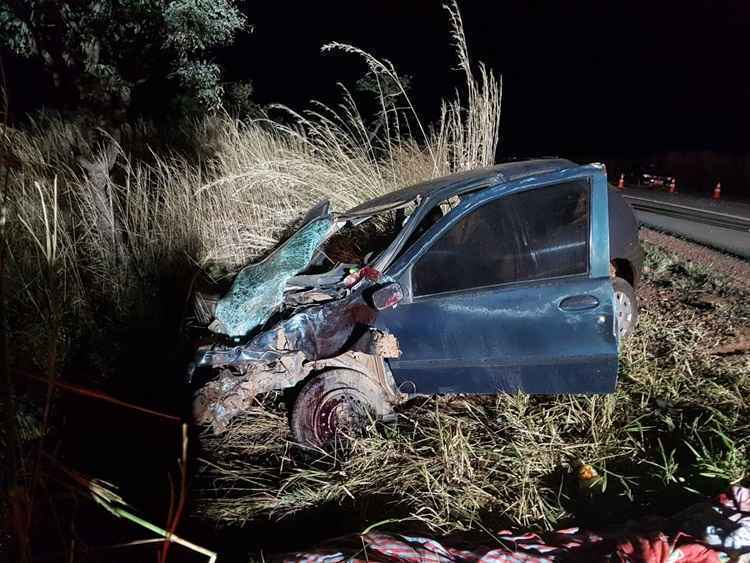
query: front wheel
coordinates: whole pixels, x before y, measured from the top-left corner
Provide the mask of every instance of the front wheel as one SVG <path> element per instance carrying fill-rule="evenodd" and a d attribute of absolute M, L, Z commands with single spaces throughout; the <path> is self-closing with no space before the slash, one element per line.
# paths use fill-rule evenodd
<path fill-rule="evenodd" d="M 624 342 L 632 333 L 635 327 L 638 316 L 637 302 L 635 292 L 632 286 L 625 280 L 618 277 L 613 278 L 614 298 L 614 310 L 616 333 L 619 341 Z"/>
<path fill-rule="evenodd" d="M 302 387 L 295 401 L 291 417 L 291 428 L 295 439 L 300 443 L 317 447 L 325 447 L 333 443 L 339 433 L 348 436 L 360 435 L 371 421 L 391 413 L 392 409 L 383 390 L 374 382 L 364 375 L 352 370 L 344 369 L 333 369 L 315 376 Z"/>

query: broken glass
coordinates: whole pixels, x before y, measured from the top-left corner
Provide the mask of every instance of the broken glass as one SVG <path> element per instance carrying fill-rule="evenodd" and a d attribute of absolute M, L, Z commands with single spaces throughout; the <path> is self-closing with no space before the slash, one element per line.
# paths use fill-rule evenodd
<path fill-rule="evenodd" d="M 215 314 L 216 324 L 212 327 L 215 331 L 234 337 L 244 336 L 267 321 L 283 300 L 284 289 L 288 280 L 307 267 L 319 245 L 329 236 L 333 226 L 333 219 L 326 207 L 320 211 L 325 213 L 314 217 L 264 260 L 244 267 L 236 277 L 229 291 L 217 304 Z"/>

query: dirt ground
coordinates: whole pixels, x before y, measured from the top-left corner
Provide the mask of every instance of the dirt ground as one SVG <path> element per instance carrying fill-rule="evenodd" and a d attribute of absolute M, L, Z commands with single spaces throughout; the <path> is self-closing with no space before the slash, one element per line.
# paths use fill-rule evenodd
<path fill-rule="evenodd" d="M 750 262 L 737 258 L 703 246 L 650 229 L 642 228 L 640 232 L 640 239 L 677 254 L 688 260 L 693 261 L 714 269 L 718 272 L 730 278 L 735 286 L 744 289 L 750 289 Z"/>

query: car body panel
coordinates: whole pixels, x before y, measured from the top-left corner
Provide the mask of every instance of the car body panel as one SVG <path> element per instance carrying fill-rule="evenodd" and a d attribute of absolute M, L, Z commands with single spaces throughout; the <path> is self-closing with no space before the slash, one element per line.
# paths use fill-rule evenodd
<path fill-rule="evenodd" d="M 499 391 L 537 393 L 606 393 L 614 390 L 617 369 L 616 340 L 612 331 L 612 288 L 596 280 L 577 278 L 557 281 L 543 285 L 535 284 L 432 296 L 380 313 L 376 327 L 393 334 L 398 340 L 402 354 L 400 358 L 387 360 L 399 390 L 411 394 L 452 393 L 495 393 Z M 592 295 L 600 301 L 599 308 L 580 311 L 562 311 L 559 303 L 573 295 Z"/>
<path fill-rule="evenodd" d="M 604 171 L 600 166 L 583 166 L 499 184 L 473 194 L 426 232 L 384 272 L 402 285 L 404 298 L 397 308 L 381 312 L 376 321 L 377 328 L 393 333 L 399 341 L 402 353 L 400 358 L 388 361 L 397 383 L 404 392 L 415 393 L 452 392 L 489 393 L 500 391 L 523 391 L 533 393 L 604 393 L 614 390 L 617 371 L 617 344 L 613 323 L 613 292 L 609 276 L 609 237 L 608 196 Z M 540 281 L 511 284 L 418 297 L 412 296 L 411 267 L 428 248 L 468 213 L 500 197 L 532 189 L 552 189 L 559 183 L 582 178 L 591 180 L 589 274 Z M 565 312 L 559 307 L 565 298 L 591 295 L 598 303 L 597 307 Z"/>
<path fill-rule="evenodd" d="M 618 191 L 610 185 L 608 189 L 608 204 L 610 231 L 610 261 L 622 260 L 627 261 L 632 279 L 628 280 L 634 288 L 638 286 L 642 269 L 643 257 L 638 236 L 638 223 L 631 207 Z"/>

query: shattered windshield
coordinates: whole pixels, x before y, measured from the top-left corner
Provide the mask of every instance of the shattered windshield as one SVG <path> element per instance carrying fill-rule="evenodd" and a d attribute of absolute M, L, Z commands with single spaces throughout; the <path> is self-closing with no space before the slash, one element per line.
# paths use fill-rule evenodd
<path fill-rule="evenodd" d="M 320 274 L 338 266 L 361 266 L 375 263 L 378 259 L 394 242 L 419 207 L 421 202 L 417 200 L 404 207 L 383 211 L 365 221 L 354 224 L 347 222 L 342 229 L 334 233 L 334 219 L 326 206 L 313 208 L 303 220 L 303 226 L 264 260 L 247 266 L 237 275 L 230 289 L 218 302 L 215 309 L 214 320 L 210 327 L 213 332 L 235 337 L 247 336 L 251 331 L 264 324 L 279 307 L 284 298 L 284 292 L 290 280 L 299 274 L 308 275 Z M 435 223 L 441 219 L 458 201 L 457 196 L 454 202 L 445 201 L 433 207 L 415 226 L 411 235 L 401 249 L 401 254 Z"/>
<path fill-rule="evenodd" d="M 282 301 L 285 287 L 289 279 L 306 268 L 320 245 L 329 235 L 333 227 L 333 217 L 326 211 L 308 222 L 265 259 L 260 262 L 249 265 L 239 272 L 227 294 L 217 302 L 215 314 L 215 322 L 211 330 L 234 337 L 245 336 L 252 330 L 266 322 Z"/>
<path fill-rule="evenodd" d="M 389 262 L 402 255 L 426 232 L 435 224 L 452 211 L 463 200 L 458 196 L 453 196 L 431 206 L 414 226 L 409 225 L 421 207 L 428 204 L 418 198 L 405 207 L 381 212 L 365 222 L 354 226 L 348 225 L 329 239 L 322 251 L 332 264 L 349 264 L 362 265 L 375 264 L 384 252 L 391 246 L 402 231 L 409 229 L 411 233 L 405 242 L 400 243 L 400 247 L 388 261 Z M 383 269 L 384 264 L 378 266 Z"/>

